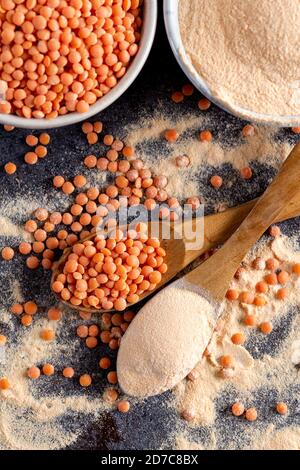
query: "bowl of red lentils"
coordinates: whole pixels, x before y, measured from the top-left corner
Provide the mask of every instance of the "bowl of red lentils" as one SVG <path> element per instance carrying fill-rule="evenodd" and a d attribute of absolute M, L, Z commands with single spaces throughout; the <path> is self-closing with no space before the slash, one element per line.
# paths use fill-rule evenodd
<path fill-rule="evenodd" d="M 0 0 L 0 123 L 21 128 L 40 129 L 59 127 L 72 124 L 87 119 L 105 109 L 121 96 L 133 82 L 143 67 L 152 47 L 157 23 L 157 0 Z"/>

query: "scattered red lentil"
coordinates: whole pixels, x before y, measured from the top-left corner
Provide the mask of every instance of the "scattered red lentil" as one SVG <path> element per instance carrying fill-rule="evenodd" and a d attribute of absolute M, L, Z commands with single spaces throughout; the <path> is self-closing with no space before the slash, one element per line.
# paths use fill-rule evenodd
<path fill-rule="evenodd" d="M 188 156 L 184 155 L 182 156 L 180 156 L 176 157 L 176 166 L 180 168 L 185 168 L 189 166 L 190 164 L 190 160 Z"/>
<path fill-rule="evenodd" d="M 43 133 L 39 136 L 39 140 L 40 144 L 44 145 L 45 146 L 49 144 L 50 142 L 50 135 L 47 133 Z"/>
<path fill-rule="evenodd" d="M 171 143 L 173 143 L 177 141 L 179 137 L 179 134 L 177 130 L 175 129 L 169 129 L 165 131 L 164 136 L 167 141 Z"/>
<path fill-rule="evenodd" d="M 18 315 L 21 315 L 22 314 L 24 309 L 23 310 L 23 305 L 19 303 L 14 303 L 16 304 L 13 304 L 10 308 L 11 313 Z"/>
<path fill-rule="evenodd" d="M 256 323 L 255 316 L 250 314 L 246 314 L 248 315 L 245 315 L 244 321 L 245 325 L 251 327 L 255 326 Z"/>
<path fill-rule="evenodd" d="M 96 347 L 98 343 L 98 339 L 95 337 L 90 336 L 88 337 L 87 337 L 85 342 L 87 347 L 90 349 L 92 349 Z"/>
<path fill-rule="evenodd" d="M 253 174 L 253 172 L 251 168 L 249 167 L 245 167 L 240 170 L 241 177 L 246 180 L 248 180 L 252 178 Z"/>
<path fill-rule="evenodd" d="M 199 135 L 199 140 L 202 142 L 211 142 L 213 140 L 213 136 L 211 132 L 212 131 L 206 130 L 202 131 L 201 131 Z"/>
<path fill-rule="evenodd" d="M 242 133 L 243 137 L 250 137 L 254 135 L 255 133 L 255 129 L 253 125 L 249 124 L 247 124 L 247 126 L 246 124 L 242 130 Z"/>
<path fill-rule="evenodd" d="M 6 344 L 7 340 L 6 336 L 2 335 L 1 333 L 0 335 L 0 346 L 4 346 Z"/>
<path fill-rule="evenodd" d="M 256 291 L 259 293 L 264 293 L 264 294 L 268 292 L 269 288 L 268 283 L 264 281 L 259 281 L 256 285 Z"/>
<path fill-rule="evenodd" d="M 10 388 L 10 384 L 9 380 L 5 377 L 0 377 L 0 390 L 6 390 Z"/>
<path fill-rule="evenodd" d="M 179 103 L 183 101 L 184 100 L 184 96 L 182 92 L 178 91 L 176 91 L 172 93 L 171 98 L 174 103 Z"/>
<path fill-rule="evenodd" d="M 254 408 L 250 408 L 246 410 L 245 415 L 246 420 L 251 422 L 256 421 L 258 414 L 257 415 L 257 410 Z"/>
<path fill-rule="evenodd" d="M 21 319 L 21 323 L 22 325 L 27 327 L 31 325 L 32 323 L 32 315 L 26 314 L 24 315 L 23 315 Z"/>
<path fill-rule="evenodd" d="M 32 379 L 34 380 L 39 378 L 40 376 L 40 369 L 34 365 L 27 370 L 27 376 Z"/>
<path fill-rule="evenodd" d="M 41 329 L 40 335 L 41 339 L 43 339 L 45 341 L 53 341 L 55 337 L 55 332 L 53 330 L 49 329 L 43 329 L 42 331 Z"/>
<path fill-rule="evenodd" d="M 276 410 L 280 415 L 284 415 L 287 414 L 288 410 L 288 408 L 286 404 L 282 402 L 278 402 L 276 405 Z"/>
<path fill-rule="evenodd" d="M 114 385 L 118 383 L 117 373 L 114 371 L 112 371 L 107 374 L 107 379 L 109 383 Z"/>
<path fill-rule="evenodd" d="M 186 83 L 188 84 L 183 85 L 182 90 L 183 95 L 186 96 L 192 96 L 194 92 L 194 86 L 190 83 Z"/>
<path fill-rule="evenodd" d="M 53 183 L 54 187 L 58 188 L 62 187 L 65 181 L 65 180 L 62 176 L 58 175 L 53 178 Z"/>
<path fill-rule="evenodd" d="M 268 335 L 272 332 L 273 328 L 272 324 L 269 322 L 262 322 L 259 326 L 260 330 L 263 334 Z"/>
<path fill-rule="evenodd" d="M 5 125 L 3 126 L 5 131 L 8 132 L 10 132 L 14 130 L 15 128 L 14 126 L 10 125 Z"/>
<path fill-rule="evenodd" d="M 67 367 L 63 369 L 62 373 L 65 378 L 73 378 L 74 374 L 75 373 L 73 368 L 69 367 Z"/>
<path fill-rule="evenodd" d="M 234 365 L 234 361 L 233 357 L 228 355 L 223 355 L 225 356 L 221 356 L 219 360 L 221 367 L 226 368 L 232 368 Z"/>
<path fill-rule="evenodd" d="M 109 402 L 111 403 L 116 401 L 117 400 L 119 395 L 117 390 L 113 389 L 114 388 L 110 388 L 104 391 L 103 396 L 104 401 Z"/>
<path fill-rule="evenodd" d="M 4 168 L 5 172 L 9 175 L 11 175 L 15 173 L 17 169 L 17 167 L 14 163 L 10 162 L 9 162 L 5 164 Z"/>
<path fill-rule="evenodd" d="M 288 280 L 289 280 L 290 276 L 288 272 L 284 270 L 282 270 L 277 274 L 278 282 L 282 285 L 283 285 L 287 284 Z"/>
<path fill-rule="evenodd" d="M 31 134 L 29 135 L 27 135 L 25 140 L 27 145 L 31 147 L 33 147 L 37 146 L 38 142 L 38 138 L 35 136 Z"/>
<path fill-rule="evenodd" d="M 270 285 L 276 285 L 278 281 L 276 273 L 271 273 L 265 276 L 265 282 Z"/>
<path fill-rule="evenodd" d="M 117 405 L 118 411 L 122 413 L 126 413 L 128 412 L 130 408 L 130 404 L 129 402 L 125 400 L 120 400 L 122 401 L 119 401 Z"/>
<path fill-rule="evenodd" d="M 243 404 L 239 402 L 237 402 L 232 405 L 231 410 L 233 415 L 238 417 L 243 415 L 245 408 Z"/>
<path fill-rule="evenodd" d="M 201 111 L 205 111 L 209 109 L 211 106 L 211 102 L 206 98 L 201 98 L 198 102 L 198 106 Z"/>
<path fill-rule="evenodd" d="M 42 370 L 44 374 L 45 375 L 50 376 L 54 374 L 54 366 L 51 364 L 47 363 L 43 365 Z"/>
<path fill-rule="evenodd" d="M 14 257 L 14 250 L 10 247 L 3 247 L 1 251 L 1 255 L 3 259 L 3 260 L 8 261 L 12 260 Z"/>
<path fill-rule="evenodd" d="M 239 294 L 239 301 L 242 303 L 249 304 L 249 305 L 253 304 L 255 296 L 254 295 L 252 292 L 244 291 Z"/>
<path fill-rule="evenodd" d="M 31 315 L 33 315 L 37 313 L 38 308 L 36 303 L 31 301 L 28 301 L 23 305 L 25 313 Z"/>
<path fill-rule="evenodd" d="M 48 310 L 48 319 L 54 321 L 59 321 L 61 319 L 62 313 L 60 309 L 58 308 L 53 307 Z"/>
<path fill-rule="evenodd" d="M 231 339 L 232 343 L 236 345 L 240 345 L 244 344 L 246 339 L 244 334 L 242 333 L 236 333 L 232 335 Z"/>
<path fill-rule="evenodd" d="M 219 188 L 223 185 L 223 180 L 221 176 L 215 175 L 211 177 L 210 182 L 213 187 L 218 189 Z"/>
<path fill-rule="evenodd" d="M 265 265 L 266 263 L 266 269 L 273 271 L 274 271 L 278 268 L 280 264 L 278 260 L 275 258 L 269 258 L 268 260 L 267 258 Z"/>
<path fill-rule="evenodd" d="M 111 362 L 109 358 L 105 357 L 104 357 L 100 359 L 99 364 L 100 368 L 103 369 L 107 369 L 111 366 Z"/>
<path fill-rule="evenodd" d="M 266 305 L 267 301 L 263 296 L 255 296 L 253 304 L 258 307 L 262 307 Z"/>
<path fill-rule="evenodd" d="M 297 275 L 298 276 L 300 276 L 300 263 L 297 263 L 293 265 L 292 269 L 293 273 Z"/>
<path fill-rule="evenodd" d="M 88 374 L 83 374 L 81 377 L 80 375 L 79 382 L 82 387 L 89 387 L 91 385 L 92 381 L 92 379 L 90 375 Z"/>
<path fill-rule="evenodd" d="M 232 300 L 237 300 L 239 298 L 239 294 L 237 290 L 233 289 L 229 289 L 226 294 L 226 298 L 229 300 L 234 301 Z"/>
<path fill-rule="evenodd" d="M 276 293 L 276 298 L 279 300 L 285 300 L 289 295 L 289 289 L 284 287 L 285 288 L 280 288 Z"/>

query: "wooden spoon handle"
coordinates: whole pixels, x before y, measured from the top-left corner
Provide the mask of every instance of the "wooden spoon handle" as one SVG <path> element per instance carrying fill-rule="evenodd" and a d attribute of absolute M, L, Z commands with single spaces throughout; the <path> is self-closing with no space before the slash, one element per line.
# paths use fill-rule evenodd
<path fill-rule="evenodd" d="M 281 169 L 275 179 L 255 205 L 249 214 L 244 220 L 240 226 L 220 250 L 199 267 L 187 275 L 188 280 L 208 290 L 218 301 L 223 299 L 230 282 L 242 260 L 250 249 L 272 223 L 278 219 L 292 199 L 300 198 L 300 143 L 298 143 L 284 163 Z"/>

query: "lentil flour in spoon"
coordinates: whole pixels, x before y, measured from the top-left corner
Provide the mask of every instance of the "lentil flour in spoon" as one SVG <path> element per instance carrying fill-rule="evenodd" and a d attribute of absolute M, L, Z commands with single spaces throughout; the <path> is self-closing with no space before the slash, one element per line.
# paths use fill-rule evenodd
<path fill-rule="evenodd" d="M 151 299 L 140 311 L 133 321 L 122 339 L 117 360 L 117 371 L 119 383 L 124 392 L 131 396 L 142 397 L 156 395 L 172 388 L 189 373 L 200 359 L 212 335 L 218 314 L 217 304 L 212 303 L 200 288 L 183 279 L 174 282 Z"/>

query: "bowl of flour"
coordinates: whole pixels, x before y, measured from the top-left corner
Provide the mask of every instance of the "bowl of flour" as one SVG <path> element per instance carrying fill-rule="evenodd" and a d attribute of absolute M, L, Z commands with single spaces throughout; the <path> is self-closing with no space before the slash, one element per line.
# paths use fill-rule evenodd
<path fill-rule="evenodd" d="M 300 51 L 299 47 L 300 33 L 300 1 L 293 0 L 164 0 L 164 16 L 167 33 L 171 47 L 179 64 L 192 83 L 198 88 L 200 92 L 221 108 L 243 119 L 286 127 L 300 125 Z"/>

